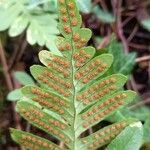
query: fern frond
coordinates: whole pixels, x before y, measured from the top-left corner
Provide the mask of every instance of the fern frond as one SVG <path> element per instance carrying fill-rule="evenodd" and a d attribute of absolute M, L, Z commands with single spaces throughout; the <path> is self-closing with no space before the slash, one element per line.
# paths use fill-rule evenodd
<path fill-rule="evenodd" d="M 114 74 L 104 77 L 105 74 L 113 63 L 113 56 L 109 54 L 104 54 L 94 57 L 95 53 L 95 49 L 91 46 L 85 47 L 92 34 L 90 30 L 85 28 L 81 28 L 81 17 L 77 8 L 74 0 L 58 0 L 58 5 L 60 24 L 59 28 L 63 36 L 58 38 L 56 43 L 58 48 L 61 52 L 63 56 L 60 56 L 44 50 L 39 53 L 39 57 L 44 66 L 37 65 L 31 66 L 31 72 L 33 76 L 39 83 L 41 87 L 31 86 L 27 86 L 23 87 L 22 92 L 26 98 L 26 100 L 22 100 L 17 103 L 17 110 L 25 119 L 38 128 L 55 137 L 65 144 L 64 148 L 72 150 L 78 150 L 96 149 L 109 143 L 113 139 L 127 126 L 136 120 L 130 119 L 122 120 L 122 121 L 111 125 L 99 130 L 92 134 L 82 138 L 80 136 L 83 132 L 97 124 L 111 115 L 116 111 L 123 107 L 133 100 L 136 94 L 132 91 L 123 91 L 122 88 L 127 80 L 125 76 L 121 74 Z M 21 142 L 27 133 L 16 130 L 12 130 L 13 139 L 19 143 L 30 149 L 35 149 L 29 146 Z M 32 143 L 33 145 L 38 146 L 38 150 L 43 148 L 38 145 Z M 55 145 L 52 145 L 57 149 L 62 149 Z"/>

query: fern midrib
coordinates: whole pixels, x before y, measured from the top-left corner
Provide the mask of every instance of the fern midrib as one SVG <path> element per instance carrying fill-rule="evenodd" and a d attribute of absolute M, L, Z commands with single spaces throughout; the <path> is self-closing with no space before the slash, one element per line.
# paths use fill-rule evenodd
<path fill-rule="evenodd" d="M 73 43 L 74 43 L 73 40 L 73 32 L 71 24 L 71 18 L 70 20 L 69 10 L 68 9 L 66 0 L 65 1 L 65 3 L 66 7 L 69 20 L 69 24 L 71 31 L 71 39 L 70 39 L 72 50 L 71 57 L 71 61 L 70 59 L 71 63 L 71 72 L 72 78 L 71 76 L 72 82 L 72 87 L 73 85 L 72 89 L 73 99 L 72 98 L 73 102 L 74 111 L 73 126 L 72 124 L 73 128 L 74 135 L 73 140 L 74 138 L 73 145 L 73 149 L 71 150 L 76 150 L 76 132 L 75 128 L 76 124 L 76 119 L 77 115 L 75 103 L 76 94 L 76 90 L 74 82 L 74 78 L 75 74 L 74 69 L 75 71 L 74 67 L 73 56 L 75 49 Z"/>

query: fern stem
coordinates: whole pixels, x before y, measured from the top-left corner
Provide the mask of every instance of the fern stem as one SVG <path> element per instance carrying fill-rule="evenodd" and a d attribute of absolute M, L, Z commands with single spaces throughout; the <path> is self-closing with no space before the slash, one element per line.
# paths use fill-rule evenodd
<path fill-rule="evenodd" d="M 73 88 L 72 87 L 73 99 L 73 103 L 74 111 L 73 122 L 72 126 L 74 131 L 73 145 L 72 150 L 76 150 L 76 120 L 77 116 L 76 109 L 75 101 L 76 97 L 76 90 L 74 82 L 74 78 L 75 74 L 74 71 L 75 69 L 74 68 L 73 55 L 75 50 L 73 44 L 73 31 L 71 25 L 71 20 L 69 14 L 69 10 L 68 9 L 66 0 L 65 0 L 65 4 L 67 9 L 67 13 L 68 15 L 69 21 L 71 32 L 71 41 L 70 39 L 71 43 L 72 50 L 71 57 L 71 61 L 70 59 L 71 63 L 71 73 L 72 77 L 70 78 L 72 78 L 72 82 Z"/>

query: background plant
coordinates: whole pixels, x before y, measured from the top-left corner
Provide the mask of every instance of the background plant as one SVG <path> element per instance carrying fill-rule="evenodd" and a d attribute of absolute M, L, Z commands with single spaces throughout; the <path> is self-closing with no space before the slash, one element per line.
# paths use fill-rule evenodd
<path fill-rule="evenodd" d="M 57 4 L 57 0 L 41 0 L 43 1 L 35 0 L 23 0 L 19 1 L 15 0 L 2 0 L 0 4 L 0 19 L 4 21 L 0 24 L 0 31 L 4 31 L 8 29 L 8 33 L 10 37 L 14 37 L 18 36 L 22 34 L 26 31 L 26 39 L 29 44 L 34 45 L 37 43 L 40 46 L 45 46 L 50 50 L 58 53 L 59 52 L 56 47 L 55 44 L 56 35 L 60 34 L 59 33 L 57 26 L 57 9 L 56 11 Z M 87 9 L 87 5 L 90 5 L 89 7 L 91 7 L 91 2 L 89 0 L 88 4 L 84 4 L 84 2 L 78 1 L 78 4 L 82 11 L 87 13 L 89 12 Z"/>

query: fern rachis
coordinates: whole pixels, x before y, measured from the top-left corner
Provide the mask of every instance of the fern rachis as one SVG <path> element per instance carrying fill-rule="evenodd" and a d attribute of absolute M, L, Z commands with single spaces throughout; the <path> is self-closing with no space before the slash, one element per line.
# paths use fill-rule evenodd
<path fill-rule="evenodd" d="M 57 43 L 58 48 L 62 53 L 62 57 L 47 51 L 41 51 L 39 55 L 40 61 L 46 66 L 35 65 L 31 67 L 31 72 L 34 77 L 39 83 L 40 87 L 27 86 L 22 89 L 22 92 L 26 98 L 25 100 L 20 100 L 17 104 L 17 110 L 22 116 L 32 124 L 61 141 L 66 145 L 62 148 L 52 142 L 40 137 L 36 136 L 35 135 L 14 129 L 11 130 L 13 139 L 24 146 L 29 149 L 65 149 L 76 150 L 80 149 L 84 150 L 91 149 L 96 149 L 109 143 L 113 139 L 127 126 L 135 120 L 129 119 L 123 120 L 99 130 L 92 134 L 82 138 L 80 136 L 83 132 L 97 124 L 131 101 L 135 97 L 135 93 L 131 91 L 124 91 L 120 90 L 126 82 L 126 77 L 120 74 L 115 74 L 105 77 L 102 76 L 110 67 L 113 61 L 113 56 L 109 54 L 105 54 L 94 57 L 95 53 L 95 49 L 90 46 L 85 46 L 91 36 L 91 30 L 84 28 L 80 28 L 82 21 L 74 0 L 59 0 L 58 4 L 60 24 L 59 28 L 63 36 L 58 38 Z"/>

